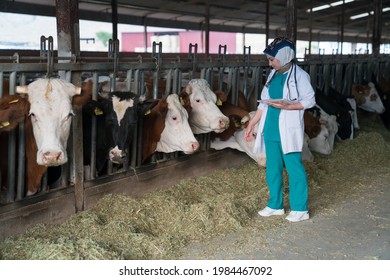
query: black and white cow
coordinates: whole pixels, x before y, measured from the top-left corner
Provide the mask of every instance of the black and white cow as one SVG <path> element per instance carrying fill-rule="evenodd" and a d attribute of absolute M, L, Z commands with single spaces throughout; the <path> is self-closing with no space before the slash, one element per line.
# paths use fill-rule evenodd
<path fill-rule="evenodd" d="M 128 149 L 133 137 L 138 118 L 139 105 L 144 101 L 143 96 L 139 96 L 131 92 L 113 92 L 109 94 L 107 99 L 99 99 L 99 101 L 92 101 L 83 107 L 84 157 L 84 164 L 89 165 L 91 156 L 92 138 L 91 132 L 92 116 L 96 117 L 96 172 L 99 173 L 108 159 L 114 163 L 121 164 L 128 153 Z"/>
<path fill-rule="evenodd" d="M 353 110 L 349 102 L 344 102 L 340 103 L 334 96 L 342 96 L 339 93 L 330 91 L 329 95 L 327 95 L 321 91 L 322 90 L 317 89 L 315 94 L 316 104 L 324 110 L 327 114 L 336 116 L 336 120 L 338 124 L 338 128 L 337 135 L 341 140 L 352 139 L 353 137 L 353 127 L 352 114 Z"/>

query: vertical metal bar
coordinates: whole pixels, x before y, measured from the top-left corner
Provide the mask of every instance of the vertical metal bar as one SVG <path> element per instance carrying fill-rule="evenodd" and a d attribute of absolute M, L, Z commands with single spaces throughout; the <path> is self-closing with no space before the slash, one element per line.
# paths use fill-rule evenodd
<path fill-rule="evenodd" d="M 92 115 L 91 120 L 91 141 L 90 146 L 91 144 L 90 150 L 91 148 L 90 161 L 90 170 L 89 174 L 91 179 L 95 179 L 96 178 L 98 174 L 96 172 L 96 152 L 97 132 L 97 120 L 95 115 Z M 92 100 L 97 100 L 98 92 L 98 73 L 95 71 L 93 74 L 92 79 L 93 83 L 92 92 Z M 87 129 L 89 128 L 85 128 L 83 129 Z"/>
<path fill-rule="evenodd" d="M 3 97 L 4 93 L 3 94 L 4 82 L 4 73 L 2 72 L 0 72 L 0 98 Z"/>
<path fill-rule="evenodd" d="M 177 68 L 174 69 L 173 80 L 172 93 L 175 94 L 179 94 L 181 90 L 179 83 L 180 70 Z"/>
<path fill-rule="evenodd" d="M 20 200 L 24 197 L 25 175 L 25 125 L 23 121 L 19 124 L 18 131 L 18 161 L 17 179 L 16 196 L 16 200 Z M 26 84 L 26 78 L 25 74 L 22 74 L 21 86 Z"/>
<path fill-rule="evenodd" d="M 7 194 L 6 198 L 7 202 L 13 202 L 15 199 L 15 173 L 16 169 L 15 167 L 16 161 L 15 163 L 16 149 L 16 139 L 15 130 L 13 130 L 9 132 L 8 141 L 8 183 Z M 9 82 L 9 90 L 10 90 L 9 94 L 12 95 L 14 94 L 14 90 L 16 85 L 16 72 L 12 72 L 10 75 Z"/>
<path fill-rule="evenodd" d="M 117 40 L 118 38 L 118 14 L 117 10 L 118 6 L 117 4 L 117 0 L 111 0 L 112 16 L 112 24 L 113 36 L 113 40 Z"/>
<path fill-rule="evenodd" d="M 3 84 L 4 77 L 3 72 L 0 72 L 0 98 L 2 98 L 2 97 L 4 93 L 3 94 L 3 90 L 4 82 Z M 2 186 L 2 173 L 0 169 L 0 189 Z"/>
<path fill-rule="evenodd" d="M 243 75 L 244 73 L 243 80 L 243 92 L 244 96 L 248 102 L 248 100 L 249 100 L 247 91 L 248 77 L 248 67 L 245 65 L 244 64 L 243 71 Z M 249 62 L 250 54 L 250 50 L 251 50 L 250 46 L 248 47 L 244 46 L 244 52 L 243 50 L 244 56 L 244 63 L 245 63 Z"/>
<path fill-rule="evenodd" d="M 132 84 L 132 76 L 133 70 L 131 69 L 126 72 L 126 87 L 127 91 L 130 91 L 135 93 L 139 95 L 139 93 L 135 91 L 134 90 L 131 86 Z"/>
<path fill-rule="evenodd" d="M 206 56 L 209 56 L 210 52 L 209 48 L 210 28 L 210 2 L 209 0 L 205 0 L 205 52 Z"/>
<path fill-rule="evenodd" d="M 172 69 L 169 69 L 167 74 L 166 79 L 165 92 L 164 97 L 166 97 L 170 94 L 171 90 L 172 78 Z M 157 87 L 158 89 L 158 84 L 159 80 L 157 80 Z"/>
<path fill-rule="evenodd" d="M 162 44 L 160 41 L 159 43 L 153 42 L 153 48 L 152 57 L 155 61 L 156 67 L 156 69 L 153 74 L 153 98 L 157 99 L 158 97 L 158 87 L 159 73 L 159 69 L 161 61 L 162 45 Z M 158 45 L 158 51 L 157 53 L 156 49 Z"/>
<path fill-rule="evenodd" d="M 141 118 L 138 114 L 137 118 L 138 120 L 135 127 L 130 149 L 130 164 L 129 162 L 130 167 L 135 168 L 137 164 L 137 150 L 138 134 L 138 130 L 139 122 Z M 138 76 L 139 78 L 138 71 L 140 70 L 136 70 L 134 74 L 134 82 L 133 80 L 134 87 L 137 87 L 138 83 Z M 127 80 L 132 80 L 132 70 L 127 71 Z M 135 90 L 135 93 L 142 95 L 142 93 Z"/>

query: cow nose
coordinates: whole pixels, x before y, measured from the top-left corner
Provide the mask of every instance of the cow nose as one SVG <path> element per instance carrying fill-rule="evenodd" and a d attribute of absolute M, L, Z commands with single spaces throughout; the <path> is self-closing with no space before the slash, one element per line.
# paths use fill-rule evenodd
<path fill-rule="evenodd" d="M 126 153 L 124 151 L 120 150 L 119 150 L 114 149 L 110 151 L 110 160 L 114 163 L 118 164 L 123 163 L 123 159 L 126 157 Z"/>
<path fill-rule="evenodd" d="M 221 117 L 219 120 L 219 124 L 220 128 L 228 128 L 229 126 L 229 119 L 225 117 Z"/>
<path fill-rule="evenodd" d="M 194 142 L 193 141 L 192 146 L 193 151 L 197 151 L 198 150 L 200 145 L 199 146 L 199 142 Z"/>
<path fill-rule="evenodd" d="M 61 164 L 63 160 L 64 156 L 63 152 L 59 151 L 45 151 L 47 152 L 42 152 L 41 155 L 42 163 L 45 165 L 52 165 Z"/>

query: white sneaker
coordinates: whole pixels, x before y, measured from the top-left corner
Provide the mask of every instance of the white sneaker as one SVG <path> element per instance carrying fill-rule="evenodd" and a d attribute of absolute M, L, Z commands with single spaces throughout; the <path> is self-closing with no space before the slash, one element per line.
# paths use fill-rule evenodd
<path fill-rule="evenodd" d="M 269 208 L 268 206 L 258 212 L 259 215 L 264 217 L 268 217 L 274 215 L 283 215 L 285 213 L 284 209 L 275 209 Z"/>
<path fill-rule="evenodd" d="M 309 219 L 309 215 L 308 211 L 291 211 L 287 217 L 285 218 L 291 222 L 298 222 L 302 221 L 307 220 Z"/>

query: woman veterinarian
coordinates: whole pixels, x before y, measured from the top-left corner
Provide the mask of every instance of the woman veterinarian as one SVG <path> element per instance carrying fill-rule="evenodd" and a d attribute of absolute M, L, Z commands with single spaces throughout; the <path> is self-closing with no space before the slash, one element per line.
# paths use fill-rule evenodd
<path fill-rule="evenodd" d="M 305 169 L 301 156 L 304 138 L 304 110 L 315 106 L 315 94 L 310 81 L 310 76 L 295 63 L 295 44 L 285 37 L 279 37 L 266 47 L 264 52 L 272 69 L 261 94 L 261 99 L 255 115 L 251 120 L 245 130 L 244 137 L 246 141 L 252 141 L 254 126 L 258 123 L 259 127 L 255 145 L 255 153 L 266 153 L 266 180 L 270 195 L 267 206 L 258 212 L 259 216 L 268 217 L 274 215 L 281 215 L 285 214 L 283 199 L 283 171 L 285 165 L 289 180 L 289 201 L 291 210 L 286 219 L 292 222 L 297 222 L 309 219 L 308 204 L 308 183 Z"/>

